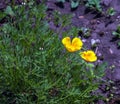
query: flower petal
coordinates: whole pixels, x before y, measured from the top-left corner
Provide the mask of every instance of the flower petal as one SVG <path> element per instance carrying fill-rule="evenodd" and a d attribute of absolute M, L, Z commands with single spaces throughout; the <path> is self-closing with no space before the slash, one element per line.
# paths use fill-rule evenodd
<path fill-rule="evenodd" d="M 72 44 L 71 41 L 70 37 L 66 37 L 62 39 L 62 42 L 65 47 L 69 52 L 73 52 L 77 51 L 81 49 L 83 44 L 81 40 L 79 39 L 81 38 L 75 38 L 72 40 Z"/>
<path fill-rule="evenodd" d="M 74 47 L 71 46 L 73 45 L 69 46 L 66 46 L 66 49 L 70 52 L 75 52 L 76 51 Z"/>
<path fill-rule="evenodd" d="M 93 62 L 97 60 L 97 56 L 96 55 L 92 50 L 88 50 L 88 51 L 81 52 L 80 55 L 83 59 L 89 62 Z"/>
<path fill-rule="evenodd" d="M 77 37 L 73 39 L 72 42 L 72 46 L 74 46 L 76 50 L 80 50 L 82 48 L 83 44 L 83 43 L 80 38 L 77 38 Z"/>
<path fill-rule="evenodd" d="M 70 37 L 66 37 L 62 39 L 62 42 L 64 46 L 71 45 L 71 41 Z"/>

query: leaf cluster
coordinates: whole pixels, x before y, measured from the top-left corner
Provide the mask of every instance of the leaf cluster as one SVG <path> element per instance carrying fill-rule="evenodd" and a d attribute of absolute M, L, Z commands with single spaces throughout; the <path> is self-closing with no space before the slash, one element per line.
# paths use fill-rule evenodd
<path fill-rule="evenodd" d="M 79 3 L 84 3 L 85 5 L 85 6 L 98 11 L 101 12 L 102 10 L 100 3 L 101 0 L 70 0 L 71 8 L 74 9 L 72 8 L 76 8 L 81 4 Z M 66 0 L 58 0 L 56 1 L 64 3 Z"/>
<path fill-rule="evenodd" d="M 100 3 L 101 0 L 87 0 L 86 6 L 96 10 L 100 12 L 102 11 L 102 9 Z"/>

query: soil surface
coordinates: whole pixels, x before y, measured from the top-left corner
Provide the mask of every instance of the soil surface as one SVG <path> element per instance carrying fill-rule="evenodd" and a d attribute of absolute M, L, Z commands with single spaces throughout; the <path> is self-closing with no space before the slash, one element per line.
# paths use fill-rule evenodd
<path fill-rule="evenodd" d="M 94 50 L 96 53 L 98 57 L 98 62 L 96 63 L 108 62 L 108 67 L 106 71 L 105 81 L 106 80 L 110 81 L 112 82 L 108 85 L 101 85 L 100 88 L 100 92 L 105 96 L 112 99 L 109 99 L 111 100 L 107 102 L 101 101 L 97 102 L 96 104 L 120 104 L 120 46 L 119 48 L 117 44 L 120 40 L 120 38 L 115 38 L 112 33 L 112 32 L 117 30 L 117 27 L 120 23 L 120 0 L 101 0 L 102 12 L 103 13 L 100 13 L 96 11 L 86 7 L 85 6 L 84 4 L 80 4 L 78 8 L 76 8 L 73 10 L 71 10 L 71 8 L 69 0 L 65 0 L 67 1 L 63 4 L 57 2 L 57 0 L 47 0 L 46 5 L 48 8 L 47 12 L 47 16 L 53 18 L 53 12 L 57 10 L 58 11 L 63 14 L 72 14 L 73 16 L 72 21 L 72 25 L 73 25 L 80 28 L 82 27 L 89 28 L 91 31 L 91 36 L 88 38 L 86 38 L 80 34 L 77 34 L 81 36 L 82 40 L 84 40 L 84 44 L 90 49 L 92 48 L 91 42 L 93 39 L 98 41 L 97 46 Z M 0 10 L 2 10 L 12 1 L 8 0 L 1 0 L 0 3 Z M 107 16 L 106 12 L 110 7 L 114 8 L 115 12 L 115 15 L 111 16 Z M 52 20 L 52 18 L 50 22 L 49 20 L 50 28 L 56 31 L 59 30 L 59 26 L 56 26 Z M 5 21 L 4 19 L 0 19 L 0 25 L 4 23 Z M 16 3 L 18 3 L 18 4 L 22 2 L 21 0 L 17 0 Z M 40 1 L 42 0 L 37 0 L 38 3 L 42 2 Z M 109 89 L 106 88 L 109 86 Z"/>

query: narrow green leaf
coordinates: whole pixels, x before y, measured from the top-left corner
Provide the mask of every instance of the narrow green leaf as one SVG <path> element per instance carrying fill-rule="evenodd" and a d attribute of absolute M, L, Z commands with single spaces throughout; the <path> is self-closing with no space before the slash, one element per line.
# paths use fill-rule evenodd
<path fill-rule="evenodd" d="M 11 7 L 12 6 L 7 6 L 6 10 L 5 8 L 5 12 L 7 15 L 14 16 L 15 15 Z"/>
<path fill-rule="evenodd" d="M 79 3 L 79 1 L 76 2 L 72 1 L 71 1 L 71 8 L 75 8 L 78 7 Z"/>

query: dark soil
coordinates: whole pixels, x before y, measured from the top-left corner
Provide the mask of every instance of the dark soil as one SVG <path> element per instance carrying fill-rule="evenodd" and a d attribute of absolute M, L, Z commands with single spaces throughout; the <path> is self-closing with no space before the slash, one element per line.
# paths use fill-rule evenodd
<path fill-rule="evenodd" d="M 96 11 L 86 7 L 82 4 L 80 4 L 78 8 L 72 9 L 71 9 L 69 0 L 66 0 L 65 4 L 56 2 L 56 0 L 47 0 L 46 5 L 48 8 L 47 15 L 52 18 L 53 14 L 54 11 L 56 10 L 62 13 L 63 14 L 72 14 L 73 16 L 72 21 L 72 25 L 76 26 L 77 27 L 85 27 L 91 29 L 91 36 L 88 38 L 82 37 L 82 38 L 84 41 L 86 46 L 90 49 L 92 48 L 91 45 L 91 39 L 99 40 L 99 42 L 96 48 L 94 49 L 98 56 L 98 62 L 96 63 L 108 62 L 108 67 L 106 71 L 105 81 L 106 80 L 107 80 L 112 83 L 104 85 L 100 86 L 100 92 L 109 99 L 111 100 L 107 102 L 101 101 L 95 104 L 120 104 L 120 47 L 117 46 L 118 41 L 120 41 L 120 39 L 119 38 L 115 38 L 112 34 L 113 31 L 116 31 L 118 24 L 120 24 L 120 0 L 101 0 L 102 12 L 103 13 L 100 13 Z M 10 0 L 1 0 L 0 3 L 0 10 L 3 10 L 10 2 Z M 116 12 L 115 15 L 111 16 L 107 16 L 106 11 L 111 7 L 113 7 L 114 8 Z M 54 25 L 54 23 L 53 21 L 49 21 L 50 27 L 51 28 L 56 31 L 59 30 L 59 26 Z M 0 24 L 2 24 L 6 21 L 4 19 L 0 19 Z M 21 0 L 17 0 L 16 4 L 17 3 L 21 3 Z M 40 2 L 40 0 L 36 1 L 39 2 Z"/>

